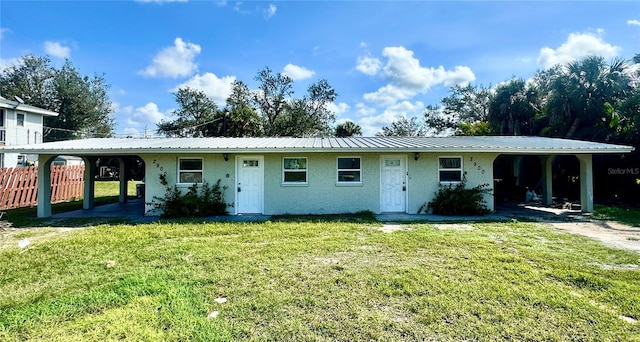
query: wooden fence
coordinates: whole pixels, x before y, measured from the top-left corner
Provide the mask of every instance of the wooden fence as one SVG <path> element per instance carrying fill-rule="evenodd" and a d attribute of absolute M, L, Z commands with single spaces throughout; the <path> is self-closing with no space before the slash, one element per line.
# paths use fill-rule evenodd
<path fill-rule="evenodd" d="M 32 206 L 37 204 L 37 190 L 38 186 L 37 177 L 37 167 L 25 167 L 23 168 L 4 168 L 0 169 L 0 210 L 14 208 Z M 51 166 L 51 202 L 54 203 L 66 201 L 83 196 L 84 180 L 84 166 Z"/>

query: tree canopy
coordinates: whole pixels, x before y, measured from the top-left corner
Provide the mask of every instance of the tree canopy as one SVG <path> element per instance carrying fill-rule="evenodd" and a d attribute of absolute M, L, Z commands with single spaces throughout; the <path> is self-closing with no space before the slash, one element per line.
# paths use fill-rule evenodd
<path fill-rule="evenodd" d="M 274 73 L 270 68 L 264 68 L 257 73 L 255 80 L 259 82 L 258 88 L 252 91 L 243 81 L 235 81 L 225 107 L 221 109 L 201 91 L 182 87 L 174 95 L 179 108 L 173 111 L 174 120 L 161 122 L 158 126 L 158 132 L 167 136 L 183 136 L 206 137 L 225 136 L 234 137 L 273 136 L 320 136 L 333 135 L 334 130 L 331 126 L 335 119 L 335 115 L 328 106 L 339 96 L 327 80 L 322 79 L 310 85 L 302 98 L 293 98 L 293 79 L 280 73 Z"/>
<path fill-rule="evenodd" d="M 44 141 L 51 141 L 75 139 L 87 137 L 110 137 L 113 133 L 114 123 L 112 106 L 107 93 L 109 86 L 103 76 L 95 75 L 91 77 L 81 75 L 68 59 L 60 69 L 52 67 L 49 58 L 26 55 L 19 59 L 17 63 L 0 70 L 0 95 L 10 99 L 19 95 L 27 104 L 58 112 L 58 117 L 44 117 Z"/>
<path fill-rule="evenodd" d="M 615 59 L 609 62 L 598 56 L 592 56 L 539 71 L 529 80 L 515 77 L 492 88 L 483 86 L 452 87 L 449 94 L 439 104 L 426 106 L 422 117 L 400 117 L 388 127 L 384 127 L 377 135 L 440 135 L 444 134 L 467 135 L 535 135 L 609 142 L 619 142 L 640 146 L 640 64 L 640 54 L 636 54 L 631 62 Z"/>

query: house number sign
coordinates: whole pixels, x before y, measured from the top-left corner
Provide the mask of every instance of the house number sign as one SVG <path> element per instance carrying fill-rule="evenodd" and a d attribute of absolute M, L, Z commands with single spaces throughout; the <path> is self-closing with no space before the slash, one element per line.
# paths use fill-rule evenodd
<path fill-rule="evenodd" d="M 485 174 L 486 171 L 485 170 L 478 162 L 474 161 L 474 157 L 472 155 L 469 159 L 470 162 L 473 162 L 473 167 L 477 169 L 477 170 L 481 172 L 481 174 Z"/>

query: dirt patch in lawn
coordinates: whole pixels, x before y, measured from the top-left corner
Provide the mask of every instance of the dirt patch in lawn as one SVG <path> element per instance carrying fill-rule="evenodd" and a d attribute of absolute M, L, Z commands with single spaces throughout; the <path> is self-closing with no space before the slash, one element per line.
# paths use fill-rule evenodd
<path fill-rule="evenodd" d="M 582 222 L 555 222 L 549 223 L 554 227 L 571 233 L 585 236 L 600 241 L 610 247 L 634 251 L 640 253 L 640 228 L 609 221 L 601 221 L 591 220 Z"/>

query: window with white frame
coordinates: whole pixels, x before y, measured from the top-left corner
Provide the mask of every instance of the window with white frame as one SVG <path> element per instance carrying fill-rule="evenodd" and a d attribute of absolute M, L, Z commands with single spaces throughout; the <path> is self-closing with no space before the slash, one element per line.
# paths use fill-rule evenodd
<path fill-rule="evenodd" d="M 16 116 L 16 125 L 19 126 L 23 127 L 24 126 L 25 118 L 25 114 L 23 113 L 17 113 Z"/>
<path fill-rule="evenodd" d="M 203 179 L 203 162 L 202 158 L 180 158 L 178 164 L 178 177 L 179 183 L 202 183 Z"/>
<path fill-rule="evenodd" d="M 461 182 L 463 178 L 462 159 L 461 157 L 439 157 L 439 182 Z"/>
<path fill-rule="evenodd" d="M 361 157 L 339 157 L 337 160 L 337 181 L 340 183 L 357 183 L 361 182 Z"/>
<path fill-rule="evenodd" d="M 308 179 L 307 168 L 307 158 L 288 158 L 283 158 L 283 183 L 290 184 L 306 184 Z"/>

